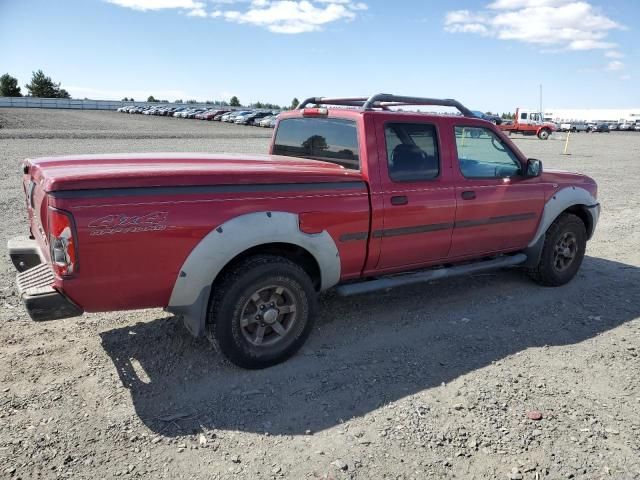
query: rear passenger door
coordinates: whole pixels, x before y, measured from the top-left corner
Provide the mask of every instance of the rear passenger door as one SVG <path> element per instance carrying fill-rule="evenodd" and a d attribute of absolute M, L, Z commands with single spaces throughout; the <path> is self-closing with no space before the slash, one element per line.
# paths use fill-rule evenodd
<path fill-rule="evenodd" d="M 450 169 L 444 167 L 436 125 L 415 119 L 408 122 L 400 117 L 397 122 L 382 115 L 376 119 L 376 134 L 379 152 L 383 152 L 379 164 L 383 201 L 383 229 L 373 230 L 373 236 L 380 239 L 380 251 L 377 270 L 391 270 L 402 267 L 423 265 L 446 258 L 450 247 L 455 211 L 455 187 L 452 181 Z"/>

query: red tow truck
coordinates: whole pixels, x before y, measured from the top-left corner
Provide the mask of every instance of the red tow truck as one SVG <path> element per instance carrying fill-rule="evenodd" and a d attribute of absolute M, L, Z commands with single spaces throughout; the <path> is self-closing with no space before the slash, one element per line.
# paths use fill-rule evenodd
<path fill-rule="evenodd" d="M 544 121 L 542 113 L 536 111 L 517 108 L 516 111 L 514 121 L 510 123 L 504 123 L 498 126 L 501 130 L 507 132 L 508 134 L 515 133 L 526 135 L 535 135 L 542 140 L 547 140 L 551 134 L 557 130 L 556 125 L 552 123 Z"/>
<path fill-rule="evenodd" d="M 30 235 L 9 240 L 8 251 L 17 270 L 18 291 L 33 320 L 53 320 L 94 312 L 161 307 L 181 318 L 193 336 L 209 335 L 232 362 L 246 368 L 261 368 L 281 362 L 296 353 L 312 331 L 319 292 L 332 288 L 342 295 L 352 295 L 504 267 L 522 267 L 537 283 L 556 287 L 573 279 L 582 262 L 587 242 L 596 227 L 600 211 L 595 180 L 581 174 L 542 170 L 541 160 L 528 158 L 492 123 L 478 119 L 457 101 L 378 94 L 368 98 L 308 98 L 295 110 L 280 115 L 268 155 L 173 153 L 78 155 L 24 160 L 22 171 Z M 462 115 L 436 115 L 393 110 L 412 105 L 437 105 L 457 108 Z"/>

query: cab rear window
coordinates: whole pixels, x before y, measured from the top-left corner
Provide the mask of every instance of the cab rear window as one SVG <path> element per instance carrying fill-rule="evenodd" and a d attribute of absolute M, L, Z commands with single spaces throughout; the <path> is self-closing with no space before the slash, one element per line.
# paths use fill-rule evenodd
<path fill-rule="evenodd" d="M 342 119 L 320 118 L 293 118 L 291 119 L 283 119 L 279 123 L 274 142 L 273 154 L 305 158 L 332 162 L 349 169 L 359 170 L 360 166 L 357 133 L 356 125 L 354 121 Z"/>

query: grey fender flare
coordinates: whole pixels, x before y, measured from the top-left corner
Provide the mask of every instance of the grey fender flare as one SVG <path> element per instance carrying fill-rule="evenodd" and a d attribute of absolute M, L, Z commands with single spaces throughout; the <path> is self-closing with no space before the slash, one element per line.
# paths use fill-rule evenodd
<path fill-rule="evenodd" d="M 270 243 L 284 243 L 298 246 L 308 251 L 315 259 L 319 266 L 321 278 L 321 290 L 329 289 L 340 281 L 341 265 L 337 247 L 333 239 L 326 231 L 316 234 L 308 234 L 300 231 L 298 215 L 285 212 L 256 212 L 236 217 L 215 228 L 202 239 L 191 252 L 180 269 L 167 307 L 168 311 L 182 317 L 186 326 L 195 337 L 204 334 L 209 299 L 213 282 L 225 266 L 234 258 L 251 248 Z"/>
<path fill-rule="evenodd" d="M 538 264 L 544 244 L 545 234 L 548 229 L 560 214 L 569 208 L 577 205 L 585 208 L 591 216 L 592 227 L 590 234 L 594 231 L 599 217 L 600 207 L 596 199 L 585 189 L 580 187 L 570 186 L 555 192 L 553 196 L 546 202 L 540 223 L 534 237 L 528 245 L 525 251 L 528 257 L 528 261 L 523 265 L 527 267 L 532 267 Z"/>

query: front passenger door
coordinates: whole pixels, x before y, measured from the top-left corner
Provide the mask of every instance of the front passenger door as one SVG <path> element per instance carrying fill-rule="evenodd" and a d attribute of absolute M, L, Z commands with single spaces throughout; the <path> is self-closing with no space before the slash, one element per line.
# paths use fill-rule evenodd
<path fill-rule="evenodd" d="M 544 206 L 544 191 L 540 177 L 528 178 L 523 175 L 525 165 L 507 143 L 489 128 L 480 127 L 458 126 L 455 130 L 455 137 L 457 166 L 456 171 L 456 200 L 457 206 L 450 254 L 450 258 L 456 258 L 474 256 L 524 248 L 535 234 Z"/>

